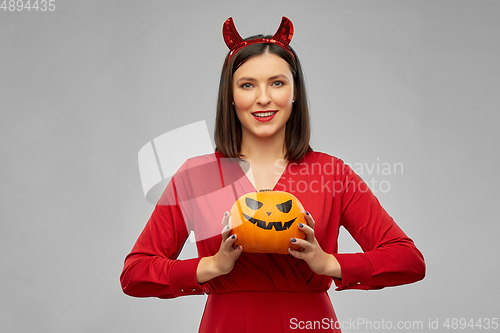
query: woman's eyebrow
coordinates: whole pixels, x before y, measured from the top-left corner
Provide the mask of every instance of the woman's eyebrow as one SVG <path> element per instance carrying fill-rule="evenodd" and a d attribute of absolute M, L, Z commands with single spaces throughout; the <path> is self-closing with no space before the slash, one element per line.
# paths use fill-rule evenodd
<path fill-rule="evenodd" d="M 242 77 L 238 79 L 237 82 L 238 84 L 241 81 L 249 81 L 253 82 L 257 80 L 256 79 L 251 77 Z"/>
<path fill-rule="evenodd" d="M 282 74 L 277 74 L 279 75 L 275 75 L 269 78 L 268 81 L 270 81 L 280 78 L 284 79 L 288 81 L 288 77 L 287 79 L 286 75 Z"/>
<path fill-rule="evenodd" d="M 278 74 L 268 78 L 268 81 L 271 81 L 280 78 L 284 79 L 288 81 L 288 78 L 283 74 Z M 237 82 L 238 83 L 241 81 L 248 81 L 253 82 L 258 81 L 254 78 L 250 77 L 242 77 L 238 79 Z"/>

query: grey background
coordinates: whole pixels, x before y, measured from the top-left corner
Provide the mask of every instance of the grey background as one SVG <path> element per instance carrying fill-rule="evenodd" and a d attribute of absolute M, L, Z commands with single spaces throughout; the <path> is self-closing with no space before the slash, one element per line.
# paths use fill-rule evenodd
<path fill-rule="evenodd" d="M 405 1 L 198 1 L 56 1 L 55 12 L 0 12 L 0 144 L 1 150 L 0 225 L 1 281 L 0 322 L 4 332 L 196 332 L 206 296 L 186 297 L 169 300 L 131 298 L 123 294 L 118 281 L 124 260 L 154 208 L 143 196 L 136 155 L 143 145 L 163 133 L 196 121 L 206 120 L 212 135 L 219 76 L 226 48 L 221 35 L 222 22 L 231 15 L 241 34 L 274 33 L 283 14 L 293 21 L 296 31 L 292 42 L 305 70 L 313 125 L 312 148 L 335 155 L 352 164 L 403 163 L 405 172 L 389 175 L 362 172 L 363 179 L 390 182 L 390 190 L 377 195 L 384 206 L 422 251 L 427 263 L 427 277 L 419 283 L 376 291 L 329 291 L 339 320 L 363 318 L 373 321 L 423 321 L 426 332 L 429 318 L 442 324 L 447 318 L 477 319 L 499 317 L 498 167 L 500 66 L 500 1 Z M 357 245 L 343 232 L 340 241 L 340 252 L 358 251 Z M 196 256 L 194 245 L 188 242 L 181 257 Z M 373 331 L 348 329 L 344 332 Z"/>

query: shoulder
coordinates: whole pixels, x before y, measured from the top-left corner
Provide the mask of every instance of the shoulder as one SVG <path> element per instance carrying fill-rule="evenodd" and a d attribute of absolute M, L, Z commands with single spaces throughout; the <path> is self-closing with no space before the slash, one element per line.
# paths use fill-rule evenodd
<path fill-rule="evenodd" d="M 199 155 L 194 157 L 188 158 L 184 164 L 190 167 L 191 168 L 209 164 L 215 162 L 217 162 L 217 157 L 215 152 L 209 154 Z"/>

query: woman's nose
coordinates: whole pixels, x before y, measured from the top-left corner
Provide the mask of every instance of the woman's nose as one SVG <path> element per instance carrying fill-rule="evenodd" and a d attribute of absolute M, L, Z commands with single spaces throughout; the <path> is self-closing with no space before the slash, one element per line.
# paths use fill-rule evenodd
<path fill-rule="evenodd" d="M 265 105 L 269 104 L 271 101 L 271 97 L 268 92 L 267 89 L 259 89 L 257 97 L 257 101 L 256 101 L 258 104 Z"/>

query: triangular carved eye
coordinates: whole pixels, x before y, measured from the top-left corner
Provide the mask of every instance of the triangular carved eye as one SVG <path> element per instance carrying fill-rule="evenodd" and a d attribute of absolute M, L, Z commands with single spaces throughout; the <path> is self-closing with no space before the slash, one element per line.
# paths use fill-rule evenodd
<path fill-rule="evenodd" d="M 288 213 L 291 210 L 292 206 L 292 200 L 289 200 L 283 203 L 275 205 L 280 211 L 284 213 Z"/>
<path fill-rule="evenodd" d="M 261 208 L 263 205 L 264 204 L 258 201 L 247 197 L 246 196 L 245 201 L 246 203 L 249 208 L 253 210 L 257 210 Z"/>

